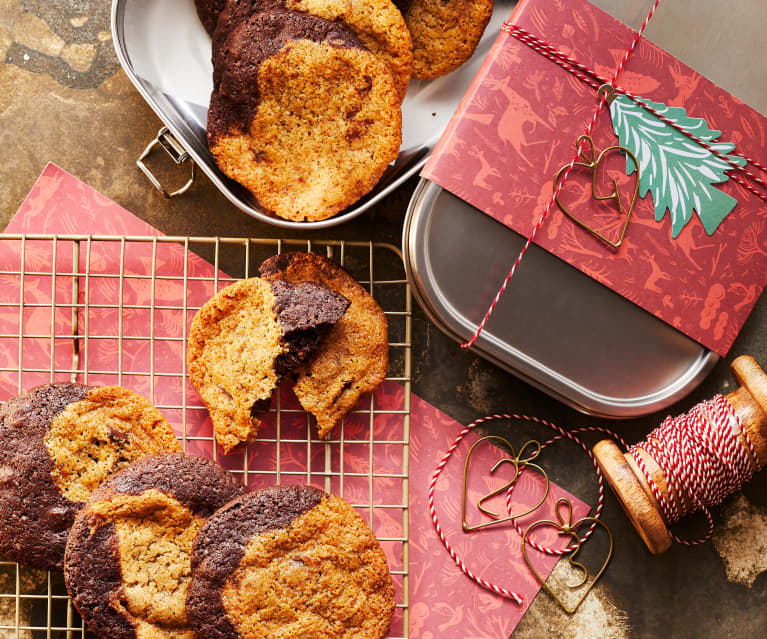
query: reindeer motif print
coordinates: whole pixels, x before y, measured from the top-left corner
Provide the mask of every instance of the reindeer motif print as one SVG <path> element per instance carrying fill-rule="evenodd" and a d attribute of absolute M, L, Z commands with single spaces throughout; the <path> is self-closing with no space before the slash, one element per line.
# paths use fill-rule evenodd
<path fill-rule="evenodd" d="M 534 111 L 529 101 L 511 88 L 509 76 L 501 80 L 487 79 L 487 87 L 501 93 L 508 100 L 508 105 L 501 113 L 496 121 L 497 135 L 504 144 L 511 145 L 528 166 L 532 166 L 531 161 L 526 156 L 524 147 L 534 144 L 541 144 L 544 140 L 532 142 L 528 141 L 528 135 L 534 133 L 538 124 L 552 131 L 552 126 Z"/>

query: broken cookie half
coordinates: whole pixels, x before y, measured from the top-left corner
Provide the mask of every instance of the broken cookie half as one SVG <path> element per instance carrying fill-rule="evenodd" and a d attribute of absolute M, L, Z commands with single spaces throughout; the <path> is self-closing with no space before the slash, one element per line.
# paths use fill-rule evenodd
<path fill-rule="evenodd" d="M 269 282 L 260 278 L 249 278 L 235 283 L 221 290 L 200 309 L 192 321 L 189 339 L 188 361 L 191 381 L 209 409 L 216 439 L 226 453 L 255 439 L 260 423 L 259 416 L 268 410 L 269 401 L 282 376 L 300 365 L 318 346 L 321 340 L 344 314 L 350 303 L 348 299 L 323 285 L 307 282 L 294 284 L 279 280 Z"/>
<path fill-rule="evenodd" d="M 384 312 L 370 293 L 359 284 L 354 277 L 333 261 L 317 253 L 281 253 L 268 259 L 260 267 L 261 276 L 274 283 L 281 281 L 288 283 L 311 282 L 329 287 L 350 301 L 349 309 L 332 329 L 315 354 L 296 371 L 296 382 L 293 390 L 302 407 L 316 417 L 319 438 L 325 438 L 332 430 L 355 406 L 362 395 L 374 392 L 386 377 L 388 366 L 388 322 Z"/>

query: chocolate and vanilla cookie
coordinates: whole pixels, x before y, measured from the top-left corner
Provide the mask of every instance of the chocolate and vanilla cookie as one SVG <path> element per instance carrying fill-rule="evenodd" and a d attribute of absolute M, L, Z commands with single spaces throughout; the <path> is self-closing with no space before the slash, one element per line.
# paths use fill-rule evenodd
<path fill-rule="evenodd" d="M 243 494 L 245 489 L 239 480 L 212 461 L 179 452 L 141 459 L 107 479 L 94 493 L 76 518 L 67 543 L 65 561 L 65 582 L 74 605 L 88 626 L 103 639 L 196 639 L 197 635 L 189 624 L 185 603 L 191 576 L 190 558 L 193 540 L 207 518 L 227 502 Z"/>
<path fill-rule="evenodd" d="M 256 13 L 269 10 L 288 10 L 312 15 L 342 24 L 350 29 L 364 46 L 385 64 L 392 76 L 400 101 L 404 98 L 411 77 L 413 56 L 411 37 L 401 13 L 391 0 L 228 0 L 225 4 L 213 36 L 213 46 L 214 56 L 234 28 L 244 20 Z"/>
<path fill-rule="evenodd" d="M 344 314 L 350 302 L 326 286 L 308 282 L 293 284 L 282 281 L 269 282 L 260 278 L 251 278 L 234 283 L 220 291 L 203 306 L 194 317 L 190 331 L 188 353 L 190 379 L 209 409 L 216 439 L 226 452 L 254 439 L 260 424 L 259 415 L 268 410 L 270 397 L 284 373 L 297 367 L 317 346 L 330 329 Z"/>
<path fill-rule="evenodd" d="M 493 0 L 396 0 L 411 34 L 413 45 L 413 67 L 412 78 L 417 79 L 432 79 L 449 73 L 469 59 L 474 52 L 485 30 L 493 11 Z"/>
<path fill-rule="evenodd" d="M 192 551 L 192 580 L 187 597 L 187 613 L 190 621 L 205 639 L 294 639 L 298 637 L 322 637 L 326 639 L 380 639 L 387 634 L 395 608 L 394 587 L 383 551 L 365 522 L 355 510 L 342 499 L 308 486 L 278 486 L 257 491 L 234 500 L 215 513 L 200 530 Z"/>
<path fill-rule="evenodd" d="M 208 146 L 221 172 L 249 189 L 262 206 L 283 218 L 296 221 L 315 221 L 329 218 L 358 200 L 375 186 L 387 167 L 397 157 L 401 140 L 401 114 L 398 94 L 388 68 L 362 44 L 355 34 L 344 25 L 307 14 L 290 11 L 263 11 L 238 23 L 214 54 L 214 85 L 207 121 Z"/>
<path fill-rule="evenodd" d="M 220 15 L 226 4 L 226 0 L 195 0 L 195 5 L 198 16 L 208 34 L 212 36 L 215 30 Z"/>
<path fill-rule="evenodd" d="M 333 261 L 313 253 L 286 253 L 267 259 L 260 267 L 260 275 L 267 280 L 294 282 L 310 281 L 325 285 L 348 299 L 351 306 L 331 330 L 309 362 L 296 371 L 297 378 L 294 391 L 303 408 L 316 416 L 320 438 L 325 437 L 345 414 L 354 407 L 361 395 L 374 391 L 386 376 L 388 367 L 388 323 L 384 312 L 370 294 L 348 273 Z"/>
<path fill-rule="evenodd" d="M 113 472 L 146 455 L 181 450 L 170 425 L 154 406 L 138 394 L 120 387 L 92 387 L 68 382 L 41 386 L 7 401 L 0 409 L 0 555 L 37 568 L 61 570 L 67 536 L 76 514 L 94 490 Z"/>

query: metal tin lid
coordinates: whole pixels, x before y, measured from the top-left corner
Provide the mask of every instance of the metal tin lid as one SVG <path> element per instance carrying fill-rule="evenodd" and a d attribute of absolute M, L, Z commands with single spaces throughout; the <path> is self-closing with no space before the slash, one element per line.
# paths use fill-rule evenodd
<path fill-rule="evenodd" d="M 612 418 L 641 416 L 667 407 L 692 390 L 716 364 L 718 356 L 662 321 L 533 244 L 474 348 L 479 354 L 581 412 Z M 433 183 L 422 179 L 411 201 L 405 222 L 403 249 L 409 279 L 414 295 L 428 316 L 450 337 L 464 343 L 473 333 L 522 246 L 524 238 Z"/>

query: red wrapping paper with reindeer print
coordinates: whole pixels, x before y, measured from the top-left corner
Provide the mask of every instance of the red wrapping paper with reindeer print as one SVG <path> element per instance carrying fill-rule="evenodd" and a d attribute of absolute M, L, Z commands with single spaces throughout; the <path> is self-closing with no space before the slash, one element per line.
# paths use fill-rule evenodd
<path fill-rule="evenodd" d="M 346 418 L 344 453 L 339 459 L 340 444 L 332 444 L 333 464 L 347 473 L 341 482 L 336 470 L 330 489 L 356 505 L 379 537 L 394 574 L 397 604 L 403 604 L 403 530 L 409 531 L 409 634 L 404 626 L 403 608 L 398 607 L 388 636 L 427 639 L 449 637 L 508 638 L 541 587 L 526 565 L 520 551 L 521 537 L 508 523 L 467 536 L 461 532 L 461 489 L 463 458 L 477 438 L 473 433 L 462 442 L 437 485 L 435 504 L 446 536 L 476 574 L 518 592 L 524 599 L 522 606 L 481 589 L 459 571 L 434 530 L 428 510 L 428 484 L 434 467 L 463 426 L 416 395 L 411 395 L 409 448 L 395 443 L 403 436 L 406 395 L 400 383 L 388 380 L 376 392 L 374 402 L 379 414 L 373 422 L 365 411 Z M 84 340 L 83 364 L 90 373 L 78 380 L 93 384 L 121 384 L 153 400 L 180 435 L 184 434 L 186 452 L 216 459 L 209 416 L 191 384 L 184 385 L 185 361 L 184 339 L 195 309 L 232 279 L 220 270 L 214 283 L 215 266 L 175 243 L 139 246 L 131 242 L 121 265 L 120 243 L 93 241 L 80 255 L 82 270 L 89 264 L 88 292 L 81 290 L 81 325 L 102 338 Z M 5 363 L 0 375 L 0 400 L 49 381 L 69 381 L 72 364 L 71 341 L 56 339 L 55 344 L 47 337 L 55 324 L 57 336 L 71 334 L 71 293 L 72 247 L 67 242 L 26 241 L 7 239 L 0 243 L 0 336 L 0 352 Z M 50 233 L 119 236 L 157 236 L 160 232 L 56 166 L 49 163 L 5 231 L 9 233 Z M 307 419 L 289 388 L 282 387 L 280 397 L 283 409 L 279 445 L 276 441 L 274 413 L 266 417 L 261 435 L 247 450 L 216 457 L 221 464 L 240 475 L 245 464 L 253 471 L 243 477 L 252 490 L 272 484 L 279 466 L 283 483 L 311 483 L 326 490 L 326 445 L 305 442 Z M 478 523 L 485 517 L 473 506 L 482 495 L 509 480 L 512 470 L 508 464 L 492 475 L 487 470 L 506 454 L 489 442 L 477 448 L 469 469 L 467 522 Z M 524 529 L 535 520 L 554 518 L 556 499 L 568 497 L 576 519 L 589 513 L 589 506 L 554 483 L 539 510 L 519 520 Z M 522 474 L 512 494 L 512 508 L 517 513 L 534 505 L 545 491 L 543 478 L 532 470 Z M 401 503 L 404 479 L 398 476 L 403 454 L 409 454 L 408 529 L 398 510 L 384 505 Z M 529 556 L 539 574 L 546 579 L 558 559 L 529 548 Z M 534 537 L 541 543 L 561 548 L 568 539 L 545 527 Z M 115 272 L 127 273 L 119 286 L 129 307 L 117 315 Z M 20 301 L 25 303 L 23 350 L 18 338 Z M 118 327 L 130 339 L 121 351 L 113 336 Z M 189 279 L 184 312 L 178 309 L 185 274 Z M 395 475 L 376 477 L 374 495 L 368 493 L 371 463 L 375 473 Z M 498 509 L 506 508 L 505 498 L 497 496 L 486 505 Z M 148 281 L 153 260 L 161 277 Z M 59 277 L 51 279 L 52 259 L 58 263 Z M 371 401 L 364 397 L 359 408 L 364 411 Z M 512 443 L 519 448 L 523 444 L 510 433 Z M 27 271 L 20 287 L 19 270 Z"/>
<path fill-rule="evenodd" d="M 738 201 L 712 233 L 694 212 L 681 230 L 673 224 L 668 210 L 658 222 L 652 195 L 638 196 L 628 221 L 624 241 L 616 251 L 577 225 L 554 204 L 535 241 L 543 248 L 721 355 L 726 355 L 767 281 L 767 204 L 731 179 L 715 185 L 717 197 L 729 196 Z M 585 132 L 597 103 L 596 90 L 519 40 L 502 31 L 423 171 L 423 175 L 527 238 L 552 195 L 554 175 L 573 158 L 577 137 Z M 641 39 L 616 84 L 648 100 L 668 106 L 684 108 L 688 117 L 703 118 L 710 129 L 722 132 L 717 142 L 734 143 L 735 151 L 766 163 L 767 119 L 651 42 Z M 584 0 L 521 0 L 509 20 L 609 79 L 636 32 Z M 560 202 L 570 213 L 611 240 L 617 240 L 625 219 L 612 205 L 592 199 L 591 171 L 577 166 L 564 187 Z M 598 168 L 594 193 L 608 195 L 614 178 L 626 213 L 638 177 L 635 172 L 627 176 L 627 159 L 618 152 L 609 153 Z M 601 149 L 619 144 L 608 109 L 603 110 L 592 135 L 596 157 Z"/>

